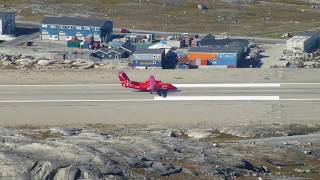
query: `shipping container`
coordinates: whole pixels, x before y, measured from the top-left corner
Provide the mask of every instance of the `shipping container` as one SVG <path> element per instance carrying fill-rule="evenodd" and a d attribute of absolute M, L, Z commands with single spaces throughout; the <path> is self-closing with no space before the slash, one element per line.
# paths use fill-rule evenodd
<path fill-rule="evenodd" d="M 87 49 L 91 49 L 91 44 L 84 43 L 82 47 L 81 48 Z"/>
<path fill-rule="evenodd" d="M 70 40 L 72 41 L 67 41 L 67 46 L 70 47 L 74 48 L 79 47 L 80 47 L 80 45 L 81 41 L 74 41 Z"/>
<path fill-rule="evenodd" d="M 99 49 L 100 47 L 100 42 L 93 42 L 91 48 L 92 49 Z"/>
<path fill-rule="evenodd" d="M 208 60 L 203 60 L 198 59 L 190 61 L 190 64 L 193 65 L 199 66 L 204 65 L 208 65 Z"/>
<path fill-rule="evenodd" d="M 130 43 L 133 45 L 138 49 L 144 49 L 149 47 L 155 44 L 149 43 Z"/>
<path fill-rule="evenodd" d="M 72 36 L 71 41 L 77 41 L 77 36 Z"/>

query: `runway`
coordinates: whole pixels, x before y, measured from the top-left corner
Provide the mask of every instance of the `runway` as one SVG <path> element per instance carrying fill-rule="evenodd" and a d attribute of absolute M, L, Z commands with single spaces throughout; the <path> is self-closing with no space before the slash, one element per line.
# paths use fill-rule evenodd
<path fill-rule="evenodd" d="M 319 123 L 320 93 L 320 83 L 239 83 L 235 84 L 175 84 L 179 89 L 179 91 L 169 93 L 167 98 L 160 97 L 156 94 L 151 94 L 147 92 L 138 92 L 134 90 L 122 88 L 117 84 L 80 84 L 58 85 L 0 85 L 0 123 L 4 126 L 9 126 L 29 124 L 40 125 L 80 124 L 97 123 L 124 124 L 162 124 L 176 126 L 192 126 L 196 125 L 215 126 L 225 126 L 243 123 L 257 123 L 261 122 L 268 123 L 300 123 L 315 124 Z"/>

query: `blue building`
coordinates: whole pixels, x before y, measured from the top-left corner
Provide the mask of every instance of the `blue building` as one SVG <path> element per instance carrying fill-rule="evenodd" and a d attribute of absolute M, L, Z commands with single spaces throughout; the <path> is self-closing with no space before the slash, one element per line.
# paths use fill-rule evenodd
<path fill-rule="evenodd" d="M 75 17 L 44 17 L 43 21 L 42 21 L 40 30 L 41 34 L 41 39 L 48 40 L 58 40 L 65 41 L 70 40 L 75 37 L 80 40 L 84 40 L 88 36 L 92 36 L 94 41 L 107 42 L 111 40 L 112 31 L 113 29 L 113 25 L 112 21 L 100 19 L 83 18 Z"/>
<path fill-rule="evenodd" d="M 13 34 L 15 29 L 15 13 L 13 12 L 0 12 L 0 35 L 6 35 Z"/>

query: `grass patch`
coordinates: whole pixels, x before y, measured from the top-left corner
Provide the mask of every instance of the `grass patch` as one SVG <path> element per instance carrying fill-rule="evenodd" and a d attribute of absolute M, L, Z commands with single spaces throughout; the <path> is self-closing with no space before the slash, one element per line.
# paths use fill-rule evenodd
<path fill-rule="evenodd" d="M 91 0 L 90 3 L 92 5 L 98 5 L 103 6 L 108 5 L 119 4 L 123 3 L 132 2 L 128 0 Z M 47 0 L 48 3 L 55 4 L 84 4 L 88 5 L 88 1 L 86 0 Z"/>
<path fill-rule="evenodd" d="M 40 14 L 38 15 L 26 14 L 19 20 L 28 21 L 37 22 L 41 22 L 43 20 L 44 16 Z"/>
<path fill-rule="evenodd" d="M 284 129 L 288 131 L 288 136 L 299 135 L 305 135 L 307 134 L 320 132 L 320 125 L 316 125 L 312 126 L 296 124 L 291 124 L 284 128 Z"/>
<path fill-rule="evenodd" d="M 244 140 L 249 138 L 245 138 L 232 135 L 223 133 L 216 133 L 212 136 L 210 136 L 207 140 L 216 142 L 221 143 L 226 142 L 230 142 L 240 140 Z"/>
<path fill-rule="evenodd" d="M 24 0 L 0 0 L 0 4 L 7 5 L 18 3 L 25 2 Z"/>
<path fill-rule="evenodd" d="M 49 131 L 26 131 L 21 133 L 22 134 L 25 136 L 29 137 L 35 140 L 45 140 L 49 138 L 54 138 L 54 139 L 58 138 L 62 138 L 63 134 L 57 133 L 52 133 Z"/>

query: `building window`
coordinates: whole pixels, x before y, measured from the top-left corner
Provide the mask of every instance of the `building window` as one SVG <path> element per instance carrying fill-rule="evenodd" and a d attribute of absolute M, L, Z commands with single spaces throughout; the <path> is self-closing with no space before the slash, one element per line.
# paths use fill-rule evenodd
<path fill-rule="evenodd" d="M 45 24 L 42 24 L 42 25 L 43 28 L 47 28 L 49 26 Z"/>
<path fill-rule="evenodd" d="M 79 32 L 78 33 L 77 31 L 76 36 L 84 36 Z"/>
<path fill-rule="evenodd" d="M 65 36 L 66 35 L 65 32 L 61 31 L 59 33 L 60 36 Z"/>
<path fill-rule="evenodd" d="M 76 27 L 77 30 L 81 30 L 82 28 L 79 26 Z"/>
<path fill-rule="evenodd" d="M 90 30 L 90 27 L 84 27 L 84 30 Z"/>
<path fill-rule="evenodd" d="M 49 26 L 52 28 L 56 28 L 58 26 L 54 25 Z"/>
<path fill-rule="evenodd" d="M 73 29 L 73 27 L 71 26 L 67 26 L 67 29 Z"/>

